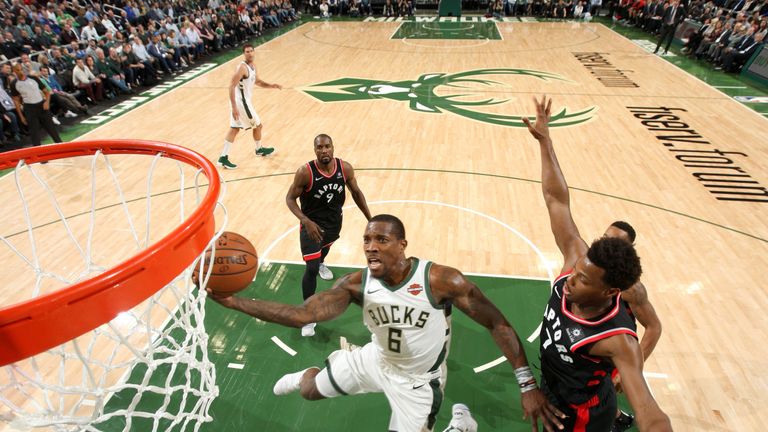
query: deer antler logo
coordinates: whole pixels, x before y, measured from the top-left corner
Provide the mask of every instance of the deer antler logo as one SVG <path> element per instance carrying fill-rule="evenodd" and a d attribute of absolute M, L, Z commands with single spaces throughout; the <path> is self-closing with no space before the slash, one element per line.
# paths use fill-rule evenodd
<path fill-rule="evenodd" d="M 314 85 L 304 91 L 308 94 L 324 102 L 334 102 L 375 99 L 387 99 L 399 101 L 407 101 L 412 110 L 428 113 L 439 113 L 446 112 L 487 123 L 511 127 L 525 127 L 522 117 L 536 117 L 532 115 L 510 115 L 478 111 L 472 108 L 500 105 L 506 103 L 510 99 L 461 100 L 471 95 L 471 89 L 465 84 L 488 86 L 501 83 L 486 79 L 476 78 L 485 75 L 520 75 L 546 81 L 567 81 L 564 77 L 548 72 L 524 69 L 495 68 L 497 69 L 480 69 L 451 74 L 438 73 L 424 74 L 416 80 L 387 81 L 353 78 L 343 78 Z M 593 106 L 570 113 L 566 107 L 551 116 L 549 126 L 554 127 L 568 126 L 585 122 L 592 117 L 597 108 Z M 437 88 L 443 86 L 468 90 L 462 94 L 440 95 L 436 93 Z M 335 91 L 314 90 L 319 87 L 333 87 Z"/>

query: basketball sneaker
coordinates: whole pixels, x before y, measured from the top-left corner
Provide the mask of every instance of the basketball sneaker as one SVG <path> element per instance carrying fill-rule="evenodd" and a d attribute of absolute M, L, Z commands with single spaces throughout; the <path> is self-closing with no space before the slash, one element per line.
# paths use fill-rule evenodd
<path fill-rule="evenodd" d="M 273 393 L 278 396 L 285 395 L 299 390 L 301 380 L 306 371 L 310 369 L 320 369 L 315 367 L 311 367 L 295 373 L 287 374 L 280 378 L 276 383 L 273 388 Z"/>
<path fill-rule="evenodd" d="M 236 169 L 237 165 L 229 161 L 228 156 L 222 156 L 217 161 L 218 165 L 226 169 Z"/>
<path fill-rule="evenodd" d="M 268 147 L 261 147 L 257 149 L 256 148 L 255 153 L 258 157 L 259 156 L 265 157 L 274 152 L 274 148 Z"/>
<path fill-rule="evenodd" d="M 302 327 L 301 332 L 302 336 L 305 337 L 311 337 L 315 335 L 315 328 L 317 324 L 315 323 L 311 323 Z"/>
<path fill-rule="evenodd" d="M 319 269 L 319 275 L 321 279 L 326 280 L 332 280 L 333 278 L 333 274 L 331 270 L 323 263 L 321 263 Z"/>
<path fill-rule="evenodd" d="M 471 415 L 469 408 L 465 404 L 454 404 L 452 408 L 452 418 L 447 428 L 442 432 L 477 432 L 477 423 Z"/>
<path fill-rule="evenodd" d="M 620 410 L 619 415 L 614 422 L 613 428 L 612 428 L 611 432 L 623 432 L 627 430 L 632 426 L 634 422 L 634 418 L 632 415 Z"/>

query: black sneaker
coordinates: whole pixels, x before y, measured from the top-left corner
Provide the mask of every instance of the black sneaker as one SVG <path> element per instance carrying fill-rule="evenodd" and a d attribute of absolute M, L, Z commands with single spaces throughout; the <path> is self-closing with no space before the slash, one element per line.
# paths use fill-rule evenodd
<path fill-rule="evenodd" d="M 261 148 L 255 150 L 255 154 L 258 156 L 266 157 L 274 152 L 274 148 L 268 147 L 259 147 Z"/>
<path fill-rule="evenodd" d="M 611 432 L 623 432 L 629 429 L 633 425 L 634 421 L 634 416 L 625 412 L 621 410 L 619 412 L 619 416 L 615 419 L 613 427 Z"/>
<path fill-rule="evenodd" d="M 221 156 L 218 160 L 217 162 L 219 166 L 223 167 L 223 168 L 232 170 L 237 168 L 237 165 L 229 161 L 228 156 Z"/>

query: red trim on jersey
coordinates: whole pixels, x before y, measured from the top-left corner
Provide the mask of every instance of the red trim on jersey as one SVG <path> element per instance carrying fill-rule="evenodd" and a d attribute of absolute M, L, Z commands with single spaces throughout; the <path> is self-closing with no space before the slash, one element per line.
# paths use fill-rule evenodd
<path fill-rule="evenodd" d="M 573 271 L 573 269 L 568 270 L 562 272 L 562 273 L 555 278 L 555 282 L 556 282 L 564 276 L 570 275 Z"/>
<path fill-rule="evenodd" d="M 587 386 L 593 386 L 598 385 L 602 382 L 599 380 L 591 380 L 587 382 Z"/>
<path fill-rule="evenodd" d="M 587 360 L 591 361 L 595 363 L 599 363 L 603 360 L 602 359 L 586 355 L 582 354 L 579 354 L 581 357 Z"/>
<path fill-rule="evenodd" d="M 620 308 L 620 301 L 621 303 L 620 292 L 616 297 L 614 306 L 609 313 L 598 321 L 591 321 L 583 319 L 575 315 L 569 311 L 566 304 L 566 300 L 565 295 L 562 296 L 561 307 L 563 313 L 570 319 L 574 321 L 583 325 L 594 326 L 601 324 L 613 318 L 617 315 Z"/>
<path fill-rule="evenodd" d="M 309 172 L 310 177 L 310 181 L 309 184 L 305 190 L 305 192 L 307 192 L 311 190 L 313 185 L 313 180 L 314 182 L 312 170 L 309 161 L 306 165 L 307 168 Z"/>
<path fill-rule="evenodd" d="M 619 375 L 619 373 L 618 369 L 614 368 L 611 373 L 611 378 L 614 379 Z"/>
<path fill-rule="evenodd" d="M 334 164 L 334 168 L 332 172 L 328 175 L 327 175 L 320 170 L 317 164 L 317 161 L 312 161 L 317 169 L 317 170 L 322 176 L 326 178 L 330 178 L 334 176 L 335 175 L 338 168 L 338 164 L 336 158 L 333 159 Z"/>
<path fill-rule="evenodd" d="M 329 243 L 322 246 L 322 248 L 329 247 L 336 241 L 333 241 Z"/>
<path fill-rule="evenodd" d="M 599 403 L 599 398 L 595 394 L 591 399 L 584 403 L 578 405 L 570 404 L 571 408 L 576 409 L 576 421 L 574 427 L 573 432 L 586 432 L 586 426 L 588 425 L 590 418 L 590 414 L 589 412 L 590 408 L 597 406 Z"/>
<path fill-rule="evenodd" d="M 604 371 L 602 370 L 598 370 L 593 373 L 594 376 L 598 376 L 603 377 L 607 375 L 608 374 Z M 615 372 L 615 369 L 614 370 Z"/>
<path fill-rule="evenodd" d="M 306 261 L 304 262 L 320 258 L 321 256 L 321 251 L 318 251 L 318 252 L 306 255 L 303 256 L 303 260 Z"/>
<path fill-rule="evenodd" d="M 606 338 L 617 335 L 622 334 L 628 334 L 636 338 L 637 338 L 637 334 L 630 329 L 626 328 L 615 328 L 589 337 L 582 340 L 576 343 L 571 346 L 571 352 L 576 352 L 576 350 L 588 344 L 593 343 Z"/>
<path fill-rule="evenodd" d="M 343 161 L 339 158 L 339 164 L 341 171 L 345 183 L 346 185 L 347 178 L 346 180 L 346 176 L 343 165 Z"/>

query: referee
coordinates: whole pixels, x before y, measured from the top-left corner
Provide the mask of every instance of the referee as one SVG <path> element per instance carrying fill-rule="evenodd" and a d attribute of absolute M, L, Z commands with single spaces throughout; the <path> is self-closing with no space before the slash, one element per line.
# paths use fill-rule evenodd
<path fill-rule="evenodd" d="M 28 126 L 31 144 L 33 146 L 38 146 L 41 144 L 40 137 L 40 127 L 44 128 L 50 135 L 54 142 L 58 143 L 62 142 L 57 130 L 53 122 L 50 110 L 50 91 L 38 78 L 27 75 L 22 68 L 21 64 L 17 63 L 13 65 L 13 71 L 17 79 L 10 85 L 17 111 L 22 122 Z"/>

